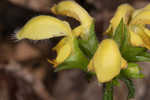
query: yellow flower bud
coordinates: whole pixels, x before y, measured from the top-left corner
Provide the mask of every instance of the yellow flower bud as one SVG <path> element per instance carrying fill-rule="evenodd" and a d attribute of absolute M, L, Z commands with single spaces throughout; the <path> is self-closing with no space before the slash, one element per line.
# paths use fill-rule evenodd
<path fill-rule="evenodd" d="M 121 56 L 118 46 L 114 40 L 110 39 L 106 39 L 102 41 L 99 46 L 96 52 L 93 57 L 93 58 L 90 62 L 88 66 L 88 70 L 91 71 L 95 71 L 96 73 L 96 75 L 98 79 L 98 81 L 102 83 L 110 81 L 116 76 L 120 73 L 121 68 L 125 68 L 127 65 L 127 63 Z"/>
<path fill-rule="evenodd" d="M 91 24 L 93 23 L 93 19 L 84 8 L 83 9 L 80 5 L 73 1 L 63 1 L 58 4 L 52 7 L 51 10 L 54 14 L 63 15 L 71 17 L 77 20 L 81 23 L 81 25 L 75 28 L 73 31 L 77 36 L 85 34 L 88 34 L 90 30 Z M 82 34 L 80 33 L 84 33 Z"/>
<path fill-rule="evenodd" d="M 19 40 L 24 39 L 39 40 L 52 38 L 55 37 L 66 36 L 70 34 L 71 34 L 71 29 L 68 23 L 64 21 L 62 21 L 54 17 L 43 15 L 35 17 L 28 21 L 22 29 L 16 34 L 16 38 Z"/>

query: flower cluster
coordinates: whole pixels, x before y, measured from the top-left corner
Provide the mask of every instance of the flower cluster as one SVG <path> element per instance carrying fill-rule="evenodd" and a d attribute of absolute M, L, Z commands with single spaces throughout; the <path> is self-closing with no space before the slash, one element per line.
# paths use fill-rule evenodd
<path fill-rule="evenodd" d="M 144 48 L 150 49 L 150 44 L 149 40 L 150 36 L 150 31 L 147 26 L 148 26 L 150 20 L 149 15 L 150 17 L 150 4 L 149 4 L 143 8 L 139 9 L 135 9 L 131 6 L 128 4 L 123 4 L 119 6 L 114 16 L 111 20 L 110 25 L 106 32 L 104 33 L 107 34 L 113 34 L 117 26 L 123 17 L 123 22 L 127 25 L 129 33 L 130 33 L 130 41 L 133 46 L 146 47 Z"/>
<path fill-rule="evenodd" d="M 108 28 L 104 34 L 109 36 L 109 38 L 102 40 L 99 44 L 95 34 L 94 25 L 94 20 L 88 13 L 85 9 L 75 2 L 71 1 L 62 1 L 51 8 L 52 13 L 59 15 L 71 17 L 75 19 L 80 22 L 80 25 L 72 29 L 69 23 L 52 16 L 45 15 L 41 15 L 33 18 L 27 22 L 23 28 L 17 33 L 16 38 L 19 40 L 23 39 L 40 40 L 53 38 L 58 37 L 63 37 L 59 42 L 53 49 L 57 54 L 56 58 L 48 61 L 54 65 L 56 72 L 62 70 L 76 68 L 78 68 L 91 75 L 96 75 L 99 83 L 104 83 L 105 88 L 104 91 L 104 95 L 103 100 L 112 100 L 113 86 L 119 84 L 118 80 L 122 80 L 127 86 L 129 90 L 128 99 L 134 97 L 134 86 L 131 79 L 136 78 L 142 78 L 143 74 L 139 71 L 141 70 L 139 66 L 136 62 L 145 61 L 150 61 L 150 55 L 147 51 L 150 47 L 150 31 L 147 27 L 147 24 L 149 24 L 150 18 L 149 19 L 150 11 L 150 4 L 141 9 L 136 10 L 128 4 L 123 4 L 119 6 L 114 16 L 111 20 Z"/>

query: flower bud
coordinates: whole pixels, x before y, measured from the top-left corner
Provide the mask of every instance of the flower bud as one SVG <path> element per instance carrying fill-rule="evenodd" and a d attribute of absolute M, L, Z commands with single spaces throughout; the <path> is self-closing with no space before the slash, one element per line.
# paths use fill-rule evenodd
<path fill-rule="evenodd" d="M 141 75 L 140 69 L 141 70 L 139 66 L 137 65 L 139 64 L 132 63 L 128 63 L 128 67 L 127 68 L 122 70 L 123 73 L 126 77 L 131 78 L 143 78 L 144 77 L 142 73 Z"/>
<path fill-rule="evenodd" d="M 102 83 L 110 81 L 116 76 L 120 73 L 121 68 L 126 68 L 124 67 L 128 65 L 127 64 L 126 62 L 121 56 L 118 46 L 114 40 L 110 39 L 106 39 L 102 41 L 99 46 L 93 58 L 90 62 L 88 66 L 88 70 L 93 71 L 97 72 L 96 73 L 96 75 L 98 79 L 98 81 Z"/>

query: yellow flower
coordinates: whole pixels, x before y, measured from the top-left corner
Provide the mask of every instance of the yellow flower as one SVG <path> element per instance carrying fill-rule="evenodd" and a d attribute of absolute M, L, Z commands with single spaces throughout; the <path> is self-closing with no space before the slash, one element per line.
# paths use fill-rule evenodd
<path fill-rule="evenodd" d="M 62 21 L 54 17 L 43 15 L 42 15 L 33 18 L 27 22 L 23 28 L 17 33 L 16 38 L 19 40 L 23 39 L 40 40 L 47 39 L 55 37 L 66 36 L 66 37 L 62 39 L 54 49 L 57 53 L 57 56 L 55 60 L 49 60 L 49 62 L 54 64 L 54 66 L 56 66 L 63 62 L 71 53 L 73 48 L 72 48 L 74 44 L 73 43 L 73 38 L 72 31 L 68 23 L 64 21 Z"/>
<path fill-rule="evenodd" d="M 110 24 L 108 28 L 104 34 L 109 34 L 113 35 L 116 29 L 116 28 L 119 24 L 121 19 L 123 18 L 123 20 L 125 24 L 126 26 L 127 24 L 128 31 L 130 35 L 130 41 L 131 45 L 136 46 L 142 47 L 146 47 L 146 48 L 150 49 L 150 30 L 145 26 L 149 24 L 150 24 L 150 4 L 149 4 L 143 8 L 135 10 L 134 9 L 134 8 L 127 4 L 123 4 L 119 6 L 113 18 L 111 19 Z"/>
<path fill-rule="evenodd" d="M 28 21 L 22 29 L 16 34 L 16 38 L 19 40 L 24 39 L 39 40 L 47 39 L 55 37 L 66 36 L 70 34 L 71 34 L 71 29 L 68 23 L 64 21 L 62 21 L 54 17 L 44 15 L 40 15 L 40 16 L 35 17 Z"/>
<path fill-rule="evenodd" d="M 131 42 L 132 45 L 137 46 L 145 47 L 149 49 L 150 49 L 150 31 L 146 26 L 150 24 L 150 17 L 149 19 L 150 13 L 150 4 L 145 7 L 137 10 L 133 13 L 131 21 L 129 25 L 130 38 Z"/>
<path fill-rule="evenodd" d="M 134 9 L 133 7 L 128 4 L 123 4 L 118 7 L 116 12 L 112 19 L 111 18 L 110 24 L 108 28 L 104 34 L 113 34 L 114 30 L 115 31 L 121 20 L 123 18 L 124 23 L 127 24 L 128 24 L 128 22 L 130 18 L 132 13 L 133 13 Z"/>
<path fill-rule="evenodd" d="M 127 62 L 122 58 L 117 44 L 114 40 L 110 39 L 106 39 L 102 41 L 99 46 L 96 52 L 93 57 L 88 66 L 89 71 L 95 71 L 96 73 L 96 75 L 98 79 L 98 81 L 102 83 L 110 81 L 119 74 L 121 69 L 126 67 L 127 66 Z"/>
<path fill-rule="evenodd" d="M 77 3 L 73 1 L 63 1 L 59 3 L 58 4 L 53 6 L 51 9 L 52 13 L 57 14 L 55 15 L 60 15 L 72 17 L 73 18 L 80 22 L 80 25 L 76 27 L 72 30 L 72 34 L 73 34 L 77 37 L 81 37 L 81 40 L 83 41 L 79 41 L 80 46 L 85 49 L 87 53 L 88 52 L 90 56 L 95 52 L 98 42 L 96 38 L 96 36 L 94 32 L 94 21 L 92 17 L 88 14 L 88 12 Z"/>
<path fill-rule="evenodd" d="M 75 68 L 79 68 L 83 70 L 83 71 L 87 71 L 87 69 L 88 59 L 80 49 L 79 46 L 78 41 L 75 36 L 71 35 L 73 36 L 68 36 L 62 39 L 53 49 L 54 50 L 57 52 L 57 56 L 56 59 L 52 60 L 53 61 L 49 60 L 50 63 L 54 64 L 54 67 L 58 67 L 56 68 L 57 72 L 59 70 L 66 69 Z"/>
<path fill-rule="evenodd" d="M 54 14 L 63 15 L 71 17 L 79 21 L 81 25 L 80 25 L 73 30 L 73 33 L 77 34 L 75 35 L 77 36 L 81 35 L 81 37 L 85 38 L 85 36 L 82 36 L 89 33 L 92 22 L 93 24 L 93 19 L 84 8 L 83 9 L 80 5 L 73 1 L 63 1 L 58 4 L 52 7 L 51 10 Z"/>
<path fill-rule="evenodd" d="M 16 36 L 18 40 L 23 39 L 40 40 L 47 39 L 55 37 L 65 36 L 67 37 L 63 38 L 53 50 L 56 50 L 57 54 L 57 56 L 55 60 L 48 60 L 49 62 L 54 64 L 54 66 L 56 66 L 63 62 L 64 60 L 68 58 L 72 51 L 73 47 L 73 38 L 72 31 L 68 23 L 64 21 L 62 21 L 56 18 L 51 16 L 42 15 L 33 18 L 27 22 L 23 28 L 18 32 Z"/>

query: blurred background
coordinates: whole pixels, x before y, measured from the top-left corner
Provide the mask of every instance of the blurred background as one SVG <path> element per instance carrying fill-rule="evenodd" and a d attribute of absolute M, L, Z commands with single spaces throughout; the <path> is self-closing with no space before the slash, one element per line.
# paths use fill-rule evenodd
<path fill-rule="evenodd" d="M 26 40 L 18 41 L 14 38 L 15 32 L 21 28 L 29 19 L 35 16 L 43 14 L 44 15 L 49 15 L 54 16 L 50 11 L 50 7 L 55 4 L 63 0 L 0 0 L 0 100 L 101 100 L 102 94 L 102 85 L 98 83 L 95 77 L 90 80 L 86 81 L 86 74 L 81 71 L 76 69 L 63 71 L 57 73 L 53 72 L 52 65 L 47 62 L 47 59 L 54 56 L 54 52 L 51 51 L 51 48 L 57 43 L 59 39 L 52 39 L 45 41 L 39 41 L 35 43 L 32 41 Z M 103 39 L 102 38 L 102 34 L 108 26 L 110 20 L 113 15 L 115 10 L 116 10 L 117 6 L 123 3 L 129 3 L 136 8 L 140 8 L 144 6 L 150 2 L 143 0 L 74 0 L 77 2 L 87 10 L 90 14 L 90 15 L 94 17 L 96 22 L 96 32 L 99 40 Z M 149 81 L 150 75 L 150 63 L 140 63 L 142 70 L 145 75 L 145 79 L 138 79 L 133 81 L 136 86 L 136 96 L 133 100 L 149 100 L 150 96 L 150 79 Z M 115 87 L 115 95 L 114 100 L 126 100 L 127 94 L 127 89 L 123 83 L 120 87 Z M 68 21 L 73 25 L 76 25 L 77 23 L 75 20 L 68 18 L 57 16 L 58 17 Z"/>

